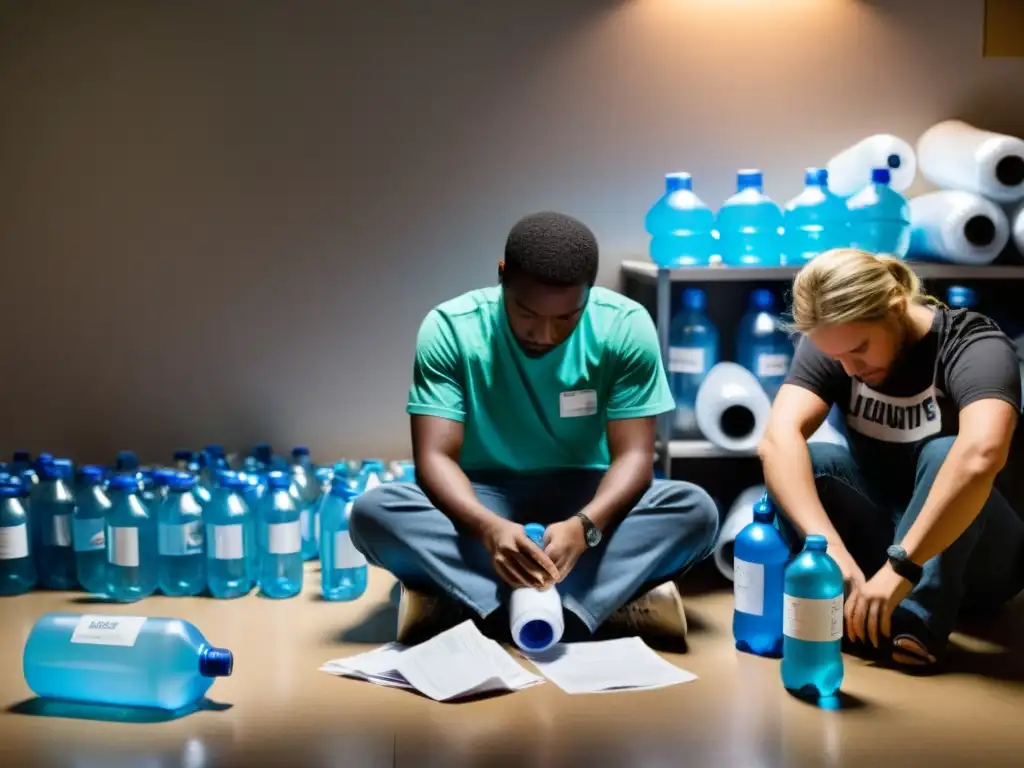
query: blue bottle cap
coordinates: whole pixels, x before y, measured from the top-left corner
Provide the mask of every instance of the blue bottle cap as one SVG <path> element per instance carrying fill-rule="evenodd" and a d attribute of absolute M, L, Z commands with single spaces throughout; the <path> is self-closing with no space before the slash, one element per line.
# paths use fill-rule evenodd
<path fill-rule="evenodd" d="M 172 477 L 177 473 L 176 470 L 164 468 L 159 468 L 151 472 L 153 485 L 160 488 L 169 486 Z"/>
<path fill-rule="evenodd" d="M 342 499 L 346 501 L 354 499 L 358 496 L 357 489 L 352 486 L 347 478 L 339 476 L 331 483 L 330 495 L 336 498 Z"/>
<path fill-rule="evenodd" d="M 670 193 L 682 190 L 692 191 L 693 186 L 692 181 L 692 174 L 685 172 L 666 173 L 665 179 L 666 193 Z"/>
<path fill-rule="evenodd" d="M 137 492 L 139 489 L 139 481 L 137 475 L 125 473 L 120 473 L 112 476 L 110 480 L 110 487 L 115 490 L 126 492 Z"/>
<path fill-rule="evenodd" d="M 44 466 L 50 464 L 54 461 L 53 455 L 47 452 L 44 452 L 39 454 L 35 461 L 32 463 L 35 469 L 39 472 L 41 472 Z"/>
<path fill-rule="evenodd" d="M 292 458 L 308 457 L 310 454 L 310 449 L 306 446 L 295 446 L 292 450 Z"/>
<path fill-rule="evenodd" d="M 775 304 L 775 295 L 770 289 L 757 289 L 751 292 L 750 302 L 752 306 L 757 309 L 766 311 L 774 308 Z"/>
<path fill-rule="evenodd" d="M 233 669 L 233 655 L 230 650 L 211 647 L 205 647 L 201 653 L 199 665 L 201 675 L 205 677 L 222 677 L 231 676 Z"/>
<path fill-rule="evenodd" d="M 816 534 L 810 534 L 805 537 L 804 548 L 805 550 L 816 551 L 821 551 L 823 552 L 827 550 L 827 540 L 824 535 Z"/>
<path fill-rule="evenodd" d="M 32 463 L 31 454 L 29 451 L 17 450 L 12 453 L 12 463 Z"/>
<path fill-rule="evenodd" d="M 261 462 L 265 464 L 269 462 L 273 454 L 273 449 L 269 443 L 259 443 L 254 446 L 252 450 L 252 456 Z"/>
<path fill-rule="evenodd" d="M 698 288 L 686 288 L 683 293 L 683 304 L 685 308 L 695 310 L 703 310 L 706 305 L 706 296 L 703 290 Z"/>
<path fill-rule="evenodd" d="M 737 175 L 737 191 L 742 191 L 748 188 L 754 188 L 761 190 L 763 186 L 763 173 L 758 169 L 741 169 Z"/>
<path fill-rule="evenodd" d="M 382 459 L 366 459 L 362 461 L 361 468 L 364 471 L 382 471 L 386 468 Z"/>
<path fill-rule="evenodd" d="M 175 462 L 180 461 L 191 461 L 193 458 L 193 451 L 184 449 L 174 450 L 173 459 Z"/>
<path fill-rule="evenodd" d="M 195 475 L 187 472 L 174 472 L 168 479 L 168 486 L 171 491 L 175 491 L 182 492 L 192 490 L 197 485 L 197 479 Z"/>
<path fill-rule="evenodd" d="M 543 548 L 544 540 L 545 526 L 538 523 L 529 523 L 524 526 L 526 534 L 534 543 Z"/>
<path fill-rule="evenodd" d="M 210 444 L 204 447 L 204 451 L 210 456 L 218 458 L 221 458 L 225 456 L 225 450 L 220 444 Z"/>
<path fill-rule="evenodd" d="M 874 168 L 872 171 L 872 183 L 888 185 L 891 180 L 891 173 L 889 168 Z"/>
<path fill-rule="evenodd" d="M 774 518 L 774 512 L 770 501 L 763 497 L 753 506 L 753 516 L 755 521 L 761 523 L 771 523 Z"/>
<path fill-rule="evenodd" d="M 74 473 L 74 468 L 73 463 L 70 459 L 64 458 L 54 459 L 51 465 L 56 473 L 55 477 L 62 480 L 69 480 L 73 479 Z"/>
<path fill-rule="evenodd" d="M 900 168 L 902 164 L 902 160 L 900 155 L 893 153 L 888 156 L 887 160 L 887 164 L 889 168 L 894 170 Z"/>
<path fill-rule="evenodd" d="M 115 464 L 116 469 L 120 471 L 129 471 L 137 469 L 139 465 L 137 454 L 129 450 L 124 450 L 118 452 Z"/>
<path fill-rule="evenodd" d="M 104 478 L 104 468 L 94 465 L 87 465 L 80 468 L 79 475 L 84 482 L 89 485 L 96 485 L 102 483 Z"/>
<path fill-rule="evenodd" d="M 267 483 L 269 488 L 276 490 L 287 489 L 290 485 L 290 478 L 286 472 L 278 471 L 273 471 L 267 474 Z"/>
<path fill-rule="evenodd" d="M 5 498 L 15 498 L 26 494 L 27 490 L 25 484 L 19 477 L 10 475 L 5 475 L 0 478 L 0 497 Z"/>
<path fill-rule="evenodd" d="M 969 308 L 975 305 L 976 301 L 976 295 L 973 289 L 965 286 L 955 286 L 949 287 L 947 295 L 947 301 L 950 306 L 957 308 Z"/>
<path fill-rule="evenodd" d="M 809 167 L 805 169 L 805 185 L 822 187 L 827 185 L 828 173 L 826 169 L 814 167 Z"/>

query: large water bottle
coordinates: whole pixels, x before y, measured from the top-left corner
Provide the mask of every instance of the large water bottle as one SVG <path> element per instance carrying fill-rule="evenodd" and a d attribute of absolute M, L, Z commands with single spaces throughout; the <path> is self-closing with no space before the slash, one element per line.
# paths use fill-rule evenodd
<path fill-rule="evenodd" d="M 321 493 L 320 486 L 315 475 L 315 468 L 310 458 L 309 447 L 299 445 L 292 450 L 292 464 L 290 468 L 290 484 L 289 491 L 300 513 L 303 559 L 308 560 L 315 559 L 319 553 L 319 501 Z"/>
<path fill-rule="evenodd" d="M 321 532 L 321 582 L 323 598 L 330 601 L 350 601 L 361 597 L 367 588 L 368 566 L 365 557 L 355 547 L 350 537 L 349 522 L 353 502 L 358 494 L 341 478 L 324 499 L 320 510 Z"/>
<path fill-rule="evenodd" d="M 94 594 L 103 594 L 107 590 L 105 531 L 106 517 L 111 507 L 111 502 L 104 488 L 104 468 L 97 466 L 85 466 L 80 469 L 73 518 L 73 533 L 77 578 L 83 589 Z"/>
<path fill-rule="evenodd" d="M 850 226 L 850 236 L 851 246 L 874 254 L 887 254 L 903 259 L 909 250 L 911 235 L 910 210 L 907 201 L 901 194 L 890 188 L 890 172 L 888 168 L 877 168 L 872 171 L 872 182 L 846 201 Z"/>
<path fill-rule="evenodd" d="M 132 474 L 116 474 L 111 478 L 109 488 L 111 507 L 107 516 L 105 537 L 107 556 L 107 596 L 119 602 L 131 602 L 145 598 L 154 593 L 158 584 L 158 564 L 159 554 L 156 510 L 149 510 L 140 497 L 137 477 Z"/>
<path fill-rule="evenodd" d="M 541 652 L 550 648 L 560 640 L 564 631 L 564 613 L 560 596 L 555 585 L 542 590 L 531 588 L 518 588 L 511 591 L 508 607 L 511 635 L 517 646 L 526 652 Z M 537 546 L 543 549 L 545 527 L 538 523 L 530 523 L 523 527 L 527 535 Z"/>
<path fill-rule="evenodd" d="M 647 232 L 651 235 L 650 254 L 652 261 L 660 267 L 665 268 L 708 265 L 712 255 L 717 252 L 717 240 L 714 235 L 715 215 L 693 192 L 692 177 L 689 173 L 672 173 L 665 176 L 666 192 L 647 213 L 645 223 Z"/>
<path fill-rule="evenodd" d="M 35 561 L 40 586 L 50 589 L 61 590 L 75 589 L 78 585 L 75 552 L 73 543 L 72 522 L 75 506 L 73 490 L 73 468 L 71 462 L 65 459 L 56 459 L 39 465 L 40 483 L 33 494 L 31 510 L 31 527 L 35 528 L 37 548 Z"/>
<path fill-rule="evenodd" d="M 775 294 L 769 289 L 755 289 L 750 295 L 748 311 L 741 319 L 737 335 L 738 362 L 754 374 L 770 398 L 774 397 L 785 380 L 793 354 L 794 348 L 782 324 L 782 320 L 777 311 Z"/>
<path fill-rule="evenodd" d="M 695 410 L 695 405 L 697 393 L 707 373 L 719 360 L 719 336 L 716 328 L 705 314 L 706 297 L 701 289 L 689 288 L 683 291 L 681 310 L 673 317 L 670 328 L 669 371 L 671 385 L 676 404 L 674 423 L 675 432 L 681 436 L 695 436 L 698 432 Z"/>
<path fill-rule="evenodd" d="M 732 266 L 776 266 L 781 265 L 783 216 L 777 205 L 763 193 L 763 175 L 758 169 L 740 170 L 737 179 L 737 192 L 724 202 L 718 213 L 716 224 L 720 237 L 720 247 L 723 263 Z"/>
<path fill-rule="evenodd" d="M 221 471 L 217 477 L 217 487 L 213 493 L 211 502 L 203 509 L 206 527 L 207 573 L 209 591 L 215 598 L 226 599 L 243 596 L 251 590 L 256 578 L 256 550 L 255 519 L 242 495 L 245 481 L 239 474 L 229 471 Z"/>
<path fill-rule="evenodd" d="M 32 590 L 37 585 L 37 574 L 32 553 L 29 514 L 29 487 L 22 478 L 14 475 L 2 475 L 0 479 L 0 596 L 9 596 L 23 594 Z"/>
<path fill-rule="evenodd" d="M 954 285 L 949 287 L 947 291 L 947 303 L 949 307 L 954 308 L 973 309 L 977 304 L 976 294 L 974 290 L 965 286 Z"/>
<path fill-rule="evenodd" d="M 843 607 L 844 583 L 841 569 L 826 553 L 827 539 L 820 535 L 807 535 L 803 549 L 785 569 L 783 617 L 784 638 L 781 671 L 784 687 L 810 698 L 826 698 L 837 694 L 843 679 L 843 665 L 840 646 L 843 632 Z"/>
<path fill-rule="evenodd" d="M 783 600 L 785 568 L 790 556 L 789 549 L 779 531 L 774 525 L 774 513 L 769 499 L 763 498 L 753 507 L 754 520 L 740 531 L 734 542 L 734 606 L 733 631 L 737 650 L 764 656 L 780 657 L 783 650 Z"/>
<path fill-rule="evenodd" d="M 224 677 L 232 674 L 233 658 L 231 651 L 211 646 L 195 626 L 185 620 L 121 615 L 86 615 L 48 612 L 37 621 L 26 642 L 23 660 L 25 680 L 31 690 L 41 697 L 110 705 L 157 708 L 176 712 L 197 703 L 204 697 L 216 677 Z"/>
<path fill-rule="evenodd" d="M 260 535 L 260 565 L 259 580 L 261 591 L 269 598 L 290 598 L 301 592 L 303 584 L 303 564 L 300 514 L 289 492 L 290 480 L 286 472 L 272 471 L 267 477 L 268 488 L 259 501 L 258 520 Z"/>
<path fill-rule="evenodd" d="M 820 253 L 834 248 L 847 247 L 850 241 L 845 201 L 828 190 L 828 170 L 820 168 L 808 168 L 805 173 L 805 189 L 785 206 L 783 218 L 784 231 L 783 250 L 783 264 L 799 266 L 811 260 Z"/>
<path fill-rule="evenodd" d="M 161 591 L 167 596 L 197 596 L 206 588 L 206 558 L 204 542 L 203 508 L 193 493 L 198 483 L 197 477 L 188 473 L 176 473 L 170 479 L 167 498 L 159 505 L 158 520 L 159 565 L 158 574 L 158 584 Z"/>

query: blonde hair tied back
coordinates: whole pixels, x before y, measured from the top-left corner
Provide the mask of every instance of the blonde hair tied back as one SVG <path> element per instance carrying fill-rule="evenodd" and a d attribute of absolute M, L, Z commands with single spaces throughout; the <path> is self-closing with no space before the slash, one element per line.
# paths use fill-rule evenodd
<path fill-rule="evenodd" d="M 793 330 L 806 334 L 821 327 L 857 322 L 877 322 L 887 319 L 895 308 L 913 303 L 934 304 L 938 302 L 923 292 L 919 278 L 906 263 L 895 257 L 875 254 L 853 248 L 839 248 L 822 253 L 800 270 L 793 282 Z"/>

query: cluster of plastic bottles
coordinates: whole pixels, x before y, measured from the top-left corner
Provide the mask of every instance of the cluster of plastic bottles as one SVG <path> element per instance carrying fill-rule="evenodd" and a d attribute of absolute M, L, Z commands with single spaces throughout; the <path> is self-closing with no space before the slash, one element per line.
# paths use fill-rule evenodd
<path fill-rule="evenodd" d="M 303 590 L 304 561 L 320 557 L 322 594 L 327 600 L 354 600 L 366 589 L 367 563 L 349 539 L 348 520 L 352 503 L 359 494 L 382 483 L 414 475 L 410 462 L 395 462 L 389 469 L 380 459 L 315 467 L 306 448 L 294 448 L 290 462 L 262 444 L 234 468 L 220 446 L 208 446 L 203 452 L 175 451 L 173 467 L 142 468 L 133 452 L 122 451 L 112 469 L 88 464 L 75 471 L 72 461 L 41 454 L 34 463 L 26 452 L 16 452 L 10 464 L 0 465 L 0 595 L 22 594 L 38 586 L 60 590 L 82 589 L 118 602 L 133 602 L 159 591 L 168 596 L 194 596 L 206 591 L 216 598 L 237 598 L 257 587 L 271 598 L 290 598 Z"/>
<path fill-rule="evenodd" d="M 697 392 L 711 368 L 720 360 L 719 332 L 706 313 L 706 295 L 702 289 L 688 288 L 683 291 L 681 308 L 672 319 L 669 335 L 668 372 L 676 403 L 675 428 L 680 435 L 691 434 L 696 427 L 695 407 Z M 779 313 L 777 296 L 769 289 L 756 289 L 750 293 L 748 309 L 741 319 L 737 334 L 735 360 L 755 376 L 770 398 L 774 397 L 787 375 L 794 351 L 794 345 L 786 331 Z"/>
<path fill-rule="evenodd" d="M 827 698 L 837 694 L 843 679 L 842 655 L 844 580 L 838 565 L 827 555 L 827 540 L 821 535 L 806 535 L 802 551 L 791 559 L 789 547 L 774 524 L 774 511 L 766 496 L 754 508 L 754 520 L 742 530 L 735 540 L 734 557 L 734 609 L 733 632 L 737 649 L 758 655 L 782 658 L 781 675 L 785 688 L 811 698 Z"/>
<path fill-rule="evenodd" d="M 910 214 L 907 200 L 890 186 L 890 168 L 873 168 L 871 182 L 846 199 L 829 191 L 827 169 L 810 167 L 805 172 L 805 189 L 781 209 L 763 191 L 763 174 L 754 168 L 738 172 L 737 192 L 723 203 L 716 216 L 694 192 L 690 173 L 674 173 L 666 175 L 666 192 L 646 214 L 646 229 L 650 236 L 650 258 L 661 268 L 719 264 L 740 267 L 802 265 L 820 253 L 836 247 L 854 247 L 871 252 L 906 257 L 910 243 Z"/>

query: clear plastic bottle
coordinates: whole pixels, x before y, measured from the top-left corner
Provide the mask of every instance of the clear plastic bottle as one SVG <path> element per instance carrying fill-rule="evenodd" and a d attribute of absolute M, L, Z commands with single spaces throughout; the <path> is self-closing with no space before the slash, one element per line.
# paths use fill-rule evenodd
<path fill-rule="evenodd" d="M 828 170 L 821 168 L 808 168 L 805 172 L 805 189 L 786 205 L 783 216 L 784 235 L 782 264 L 799 266 L 811 260 L 820 253 L 831 249 L 849 246 L 850 241 L 845 200 L 828 190 Z"/>
<path fill-rule="evenodd" d="M 890 172 L 888 168 L 877 168 L 872 171 L 872 183 L 846 200 L 850 225 L 851 246 L 874 254 L 891 255 L 901 259 L 905 257 L 909 250 L 911 236 L 910 209 L 905 198 L 889 186 Z"/>
<path fill-rule="evenodd" d="M 107 554 L 107 596 L 118 602 L 133 602 L 151 596 L 158 587 L 158 565 L 159 557 L 156 512 L 149 509 L 140 498 L 138 480 L 134 474 L 116 474 L 111 478 L 109 488 L 111 507 L 107 515 L 105 539 Z"/>
<path fill-rule="evenodd" d="M 320 487 L 315 475 L 315 468 L 311 460 L 309 448 L 305 446 L 296 446 L 292 452 L 292 464 L 290 468 L 290 484 L 289 491 L 300 513 L 302 537 L 302 551 L 304 560 L 313 560 L 319 556 L 319 529 L 320 525 L 319 514 Z"/>
<path fill-rule="evenodd" d="M 31 510 L 31 526 L 35 528 L 37 548 L 35 561 L 40 585 L 45 588 L 59 590 L 70 590 L 78 587 L 75 551 L 73 542 L 72 523 L 75 507 L 73 488 L 73 468 L 71 462 L 65 459 L 56 459 L 39 465 L 40 483 L 33 494 Z"/>
<path fill-rule="evenodd" d="M 37 574 L 34 562 L 31 544 L 29 501 L 29 486 L 22 478 L 15 475 L 0 475 L 0 596 L 12 596 L 26 593 L 34 589 L 37 583 Z"/>
<path fill-rule="evenodd" d="M 777 312 L 775 294 L 769 289 L 756 289 L 750 294 L 748 311 L 741 319 L 737 335 L 737 361 L 758 379 L 768 396 L 773 399 L 784 382 L 794 353 L 794 347 L 783 327 L 781 318 Z"/>
<path fill-rule="evenodd" d="M 695 405 L 697 393 L 707 374 L 718 361 L 719 353 L 719 333 L 705 313 L 706 297 L 701 289 L 689 288 L 683 291 L 682 309 L 671 320 L 668 371 L 676 406 L 674 423 L 675 431 L 680 437 L 695 437 L 699 432 L 696 421 Z"/>
<path fill-rule="evenodd" d="M 672 173 L 665 176 L 666 192 L 647 213 L 645 223 L 646 231 L 651 235 L 650 256 L 653 262 L 663 268 L 708 265 L 713 254 L 717 254 L 717 239 L 715 235 L 715 215 L 693 191 L 692 175 L 688 173 Z"/>
<path fill-rule="evenodd" d="M 786 568 L 783 607 L 783 658 L 781 666 L 782 681 L 786 688 L 808 698 L 817 699 L 834 696 L 839 690 L 843 679 L 842 654 L 844 582 L 841 570 L 826 552 L 827 542 L 824 536 L 811 534 L 806 537 L 803 549 Z"/>
<path fill-rule="evenodd" d="M 193 493 L 199 482 L 197 476 L 179 471 L 170 478 L 167 497 L 158 506 L 158 540 L 159 558 L 158 585 L 163 594 L 170 596 L 197 596 L 206 588 L 206 558 L 204 540 L 203 508 Z"/>
<path fill-rule="evenodd" d="M 258 519 L 260 547 L 260 563 L 259 582 L 261 590 L 267 597 L 280 599 L 293 597 L 302 591 L 303 583 L 303 559 L 300 515 L 289 492 L 290 480 L 286 472 L 272 471 L 267 474 L 267 490 L 259 500 Z"/>
<path fill-rule="evenodd" d="M 367 588 L 368 566 L 365 557 L 354 547 L 349 532 L 349 521 L 352 505 L 357 495 L 341 478 L 332 488 L 330 493 L 324 498 L 321 510 L 321 584 L 323 597 L 330 601 L 351 601 L 361 597 Z"/>
<path fill-rule="evenodd" d="M 769 499 L 763 498 L 753 507 L 754 520 L 740 531 L 734 542 L 734 606 L 733 629 L 736 648 L 742 651 L 768 657 L 781 657 L 783 649 L 783 609 L 784 571 L 790 556 L 789 549 L 774 523 L 774 512 Z"/>
<path fill-rule="evenodd" d="M 233 670 L 233 656 L 229 650 L 212 647 L 194 625 L 181 619 L 117 615 L 86 615 L 48 612 L 39 619 L 28 636 L 23 657 L 24 676 L 29 688 L 40 697 L 119 706 L 156 708 L 171 711 L 183 710 L 203 699 L 216 677 L 229 676 Z"/>
<path fill-rule="evenodd" d="M 105 535 L 106 517 L 111 507 L 111 502 L 104 488 L 103 468 L 98 466 L 85 466 L 80 469 L 73 519 L 73 535 L 77 577 L 83 589 L 94 594 L 104 594 L 107 588 Z"/>
<path fill-rule="evenodd" d="M 723 262 L 730 266 L 753 266 L 768 267 L 781 265 L 783 216 L 777 205 L 763 193 L 763 174 L 754 168 L 738 171 L 736 193 L 724 202 L 718 213 L 716 223 L 720 238 L 720 248 Z"/>
<path fill-rule="evenodd" d="M 211 594 L 217 599 L 229 599 L 243 596 L 249 593 L 255 582 L 257 565 L 255 523 L 254 516 L 242 495 L 244 484 L 243 477 L 232 471 L 221 471 L 217 477 L 217 486 L 212 495 L 211 501 L 205 508 L 208 587 Z"/>

